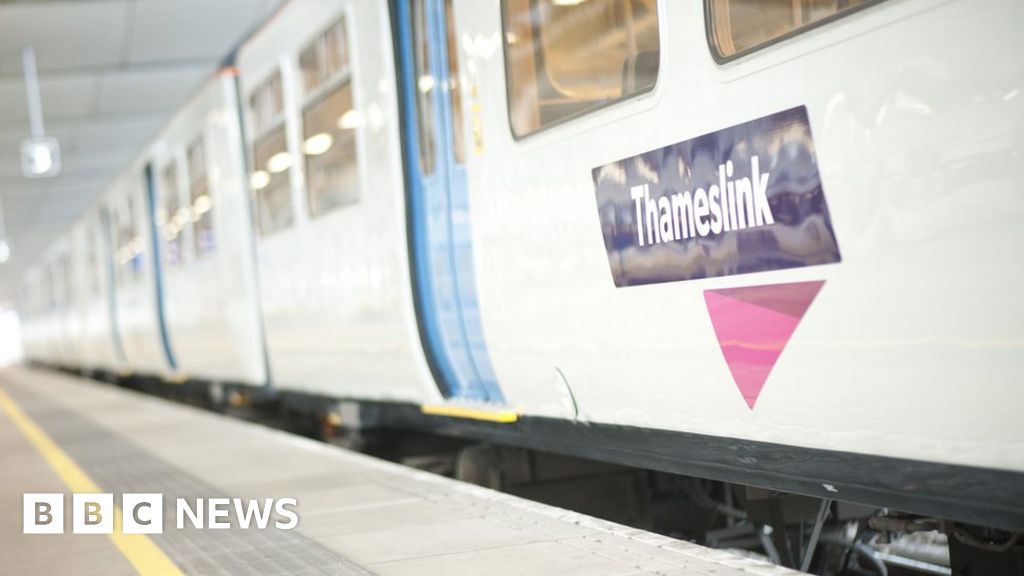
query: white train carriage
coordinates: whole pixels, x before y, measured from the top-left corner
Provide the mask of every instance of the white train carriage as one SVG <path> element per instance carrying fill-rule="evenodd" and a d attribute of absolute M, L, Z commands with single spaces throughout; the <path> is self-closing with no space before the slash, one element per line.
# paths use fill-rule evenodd
<path fill-rule="evenodd" d="M 52 303 L 48 317 L 49 329 L 52 339 L 50 350 L 52 361 L 59 366 L 66 367 L 78 366 L 80 359 L 79 321 L 74 296 L 75 265 L 72 260 L 70 242 L 69 238 L 65 237 L 57 240 L 50 248 L 47 256 Z"/>
<path fill-rule="evenodd" d="M 238 51 L 241 89 L 246 105 L 245 123 L 251 154 L 251 185 L 256 226 L 256 248 L 269 369 L 276 388 L 321 396 L 416 401 L 438 396 L 437 389 L 424 377 L 427 373 L 420 355 L 410 294 L 406 250 L 401 155 L 388 6 L 382 2 L 339 2 L 332 0 L 310 0 L 289 3 Z"/>
<path fill-rule="evenodd" d="M 117 370 L 178 381 L 190 378 L 259 386 L 267 383 L 255 284 L 249 210 L 233 68 L 229 68 L 206 83 L 119 178 L 102 200 L 100 211 L 108 215 L 112 239 L 112 283 L 98 287 L 114 303 L 110 313 L 115 328 L 108 333 L 108 347 L 124 360 Z"/>
<path fill-rule="evenodd" d="M 43 363 L 47 361 L 47 351 L 50 340 L 44 326 L 44 320 L 48 305 L 48 290 L 44 282 L 44 270 L 38 263 L 26 268 L 18 305 L 19 316 L 24 356 L 31 361 Z"/>
<path fill-rule="evenodd" d="M 1024 43 L 1013 27 L 1024 18 L 1024 4 L 1007 0 L 980 3 L 907 0 L 836 13 L 836 2 L 812 2 L 822 13 L 802 16 L 804 22 L 831 15 L 836 21 L 763 48 L 773 24 L 792 29 L 796 3 L 766 3 L 763 10 L 738 1 L 678 2 L 604 2 L 455 1 L 465 109 L 473 117 L 454 126 L 468 142 L 477 139 L 465 162 L 482 324 L 498 380 L 509 403 L 531 414 L 593 421 L 1024 472 L 1019 406 L 1024 394 L 1007 376 L 1021 370 L 1024 269 L 1011 263 L 1021 237 L 1024 179 L 1018 169 L 1024 104 L 1020 58 Z M 968 231 L 984 236 L 983 247 L 965 240 Z M 718 220 L 720 187 L 724 226 Z M 560 401 L 571 388 L 572 404 Z"/>
<path fill-rule="evenodd" d="M 394 425 L 425 428 L 750 485 L 1024 530 L 1024 448 L 1014 375 L 1021 367 L 1022 269 L 1011 262 L 1021 239 L 1023 42 L 1013 25 L 1024 20 L 1024 5 L 1010 0 L 878 1 L 456 0 L 294 0 L 238 50 L 241 132 L 229 76 L 210 82 L 103 199 L 113 230 L 115 335 L 128 367 L 155 376 L 272 383 L 279 393 L 372 403 Z M 37 316 L 41 358 L 57 362 L 51 305 Z"/>
<path fill-rule="evenodd" d="M 228 67 L 211 79 L 160 133 L 144 155 L 152 169 L 154 192 L 153 219 L 161 267 L 157 275 L 168 356 L 176 378 L 193 378 L 257 386 L 266 384 L 262 329 L 259 315 L 244 155 L 238 118 L 235 69 Z"/>
<path fill-rule="evenodd" d="M 116 337 L 124 357 L 124 369 L 129 372 L 152 376 L 169 377 L 174 376 L 174 365 L 165 341 L 166 328 L 160 302 L 158 271 L 159 262 L 154 256 L 155 240 L 149 212 L 151 204 L 149 180 L 152 176 L 141 159 L 132 163 L 118 178 L 102 200 L 100 205 L 110 213 L 113 241 L 114 279 L 112 286 L 116 327 L 112 337 Z"/>
<path fill-rule="evenodd" d="M 76 273 L 72 282 L 73 297 L 78 319 L 79 355 L 77 369 L 113 374 L 125 369 L 116 328 L 113 290 L 114 273 L 110 227 L 107 212 L 101 207 L 91 207 L 76 225 L 71 234 L 71 260 Z"/>
<path fill-rule="evenodd" d="M 1021 369 L 1022 269 L 1010 263 L 1021 240 L 1021 200 L 1022 40 L 1013 27 L 1024 18 L 1024 5 L 1009 0 L 852 2 L 501 1 L 395 2 L 403 45 L 407 152 L 414 245 L 425 344 L 442 371 L 449 397 L 496 401 L 532 420 L 535 445 L 811 494 L 972 516 L 1020 526 L 1024 447 L 1018 407 L 1024 394 L 1008 377 Z M 964 238 L 968 231 L 985 236 L 982 248 Z M 430 311 L 437 315 L 431 347 Z"/>

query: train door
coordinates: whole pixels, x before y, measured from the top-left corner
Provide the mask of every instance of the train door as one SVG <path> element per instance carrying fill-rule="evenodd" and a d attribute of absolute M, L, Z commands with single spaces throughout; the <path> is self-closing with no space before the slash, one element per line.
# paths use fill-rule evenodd
<path fill-rule="evenodd" d="M 449 398 L 501 403 L 505 400 L 496 381 L 483 333 L 475 284 L 470 217 L 465 169 L 466 145 L 462 121 L 457 42 L 452 0 L 397 0 L 395 13 L 399 46 L 401 98 L 408 193 L 409 228 L 414 286 L 422 338 L 442 393 Z"/>

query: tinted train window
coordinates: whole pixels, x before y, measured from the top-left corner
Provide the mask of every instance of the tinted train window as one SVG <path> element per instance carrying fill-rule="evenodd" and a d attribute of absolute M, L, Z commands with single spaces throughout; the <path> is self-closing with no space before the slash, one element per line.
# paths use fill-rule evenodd
<path fill-rule="evenodd" d="M 254 169 L 250 177 L 250 184 L 254 198 L 256 229 L 263 236 L 291 226 L 294 220 L 291 198 L 289 171 L 293 161 L 287 149 L 283 111 L 283 97 L 280 73 L 278 72 L 262 84 L 250 98 L 250 110 L 255 136 L 253 146 Z"/>
<path fill-rule="evenodd" d="M 257 227 L 261 235 L 267 235 L 292 225 L 294 218 L 291 202 L 291 192 L 288 171 L 292 162 L 291 157 L 286 148 L 286 139 L 284 125 L 259 138 L 254 147 L 254 157 L 257 168 L 251 176 L 251 185 L 256 197 L 256 209 Z"/>
<path fill-rule="evenodd" d="M 86 271 L 87 294 L 90 296 L 96 295 L 100 293 L 100 280 L 98 272 L 98 249 L 97 242 L 98 238 L 95 228 L 88 224 L 85 229 Z"/>
<path fill-rule="evenodd" d="M 192 216 L 194 245 L 196 257 L 199 258 L 214 251 L 216 247 L 216 237 L 211 210 L 213 205 L 208 183 L 205 146 L 202 135 L 189 144 L 186 155 L 189 184 L 190 211 Z"/>
<path fill-rule="evenodd" d="M 181 208 L 177 169 L 177 163 L 172 161 L 163 170 L 161 174 L 160 185 L 161 194 L 163 198 L 163 205 L 157 214 L 157 222 L 162 232 L 167 263 L 176 266 L 182 261 L 183 253 L 183 230 L 189 219 L 187 211 Z"/>
<path fill-rule="evenodd" d="M 463 130 L 464 124 L 461 94 L 458 51 L 455 16 L 452 0 L 445 0 L 446 28 L 447 26 L 446 45 L 448 72 L 448 85 L 450 98 L 453 147 L 454 155 L 456 162 L 461 164 L 465 163 L 465 135 Z"/>
<path fill-rule="evenodd" d="M 115 209 L 116 219 L 116 259 L 118 266 L 118 278 L 123 281 L 135 279 L 140 275 L 143 244 L 143 240 L 137 232 L 138 229 L 134 195 L 130 193 L 125 200 Z"/>
<path fill-rule="evenodd" d="M 307 94 L 328 83 L 339 74 L 349 69 L 350 63 L 348 51 L 347 32 L 344 19 L 337 22 L 329 29 L 302 50 L 299 59 L 300 68 L 302 72 L 304 88 Z"/>
<path fill-rule="evenodd" d="M 415 72 L 417 80 L 417 97 L 416 102 L 418 127 L 419 161 L 421 172 L 426 176 L 433 174 L 435 169 L 435 153 L 433 136 L 435 127 L 434 110 L 432 103 L 432 93 L 436 84 L 431 65 L 429 42 L 429 30 L 427 26 L 426 7 L 422 1 L 410 0 L 410 4 L 413 21 L 412 28 L 415 63 Z"/>
<path fill-rule="evenodd" d="M 798 33 L 802 30 L 878 0 L 709 0 L 711 44 L 720 59 L 729 58 L 750 51 L 779 39 Z"/>
<path fill-rule="evenodd" d="M 564 120 L 584 114 L 630 96 L 653 89 L 658 75 L 660 46 L 656 0 L 503 0 L 504 34 L 511 125 L 516 136 L 523 136 Z"/>
<path fill-rule="evenodd" d="M 260 86 L 253 94 L 250 99 L 250 107 L 254 132 L 258 134 L 264 132 L 280 120 L 283 110 L 283 91 L 280 73 L 275 73 Z"/>
<path fill-rule="evenodd" d="M 355 131 L 360 123 L 360 115 L 354 106 L 350 62 L 348 53 L 345 20 L 342 19 L 308 45 L 299 56 L 306 96 L 303 110 L 303 124 L 304 140 L 302 148 L 305 164 L 309 215 L 315 217 L 345 205 L 355 203 L 359 197 L 359 185 Z"/>
<path fill-rule="evenodd" d="M 70 256 L 66 253 L 62 253 L 57 258 L 57 271 L 59 282 L 58 300 L 59 304 L 62 308 L 66 308 L 69 303 L 73 302 L 75 298 L 74 287 L 72 280 L 72 273 Z"/>

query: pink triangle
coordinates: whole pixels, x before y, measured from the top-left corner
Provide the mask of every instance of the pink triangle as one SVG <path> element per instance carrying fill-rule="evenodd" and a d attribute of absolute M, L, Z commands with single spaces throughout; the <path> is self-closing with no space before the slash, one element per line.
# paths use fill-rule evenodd
<path fill-rule="evenodd" d="M 753 409 L 771 371 L 803 316 L 825 281 L 795 283 L 704 291 L 705 301 L 722 352 L 736 384 L 749 407 Z"/>

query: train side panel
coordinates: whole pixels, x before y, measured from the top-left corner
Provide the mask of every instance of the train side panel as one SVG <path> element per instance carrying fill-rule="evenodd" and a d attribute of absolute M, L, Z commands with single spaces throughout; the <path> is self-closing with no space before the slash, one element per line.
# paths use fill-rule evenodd
<path fill-rule="evenodd" d="M 409 280 L 395 78 L 387 3 L 371 1 L 342 2 L 310 0 L 291 3 L 240 50 L 239 63 L 248 141 L 254 162 L 252 180 L 257 238 L 257 264 L 271 378 L 277 388 L 338 397 L 417 401 L 437 394 L 419 351 Z M 318 61 L 313 54 L 317 42 L 330 42 L 326 49 L 332 64 Z"/>
<path fill-rule="evenodd" d="M 109 230 L 104 210 L 98 206 L 88 211 L 75 228 L 72 255 L 77 271 L 75 289 L 79 321 L 78 338 L 82 352 L 83 368 L 113 373 L 121 369 L 121 359 L 114 327 L 112 283 L 113 261 L 110 251 Z"/>
<path fill-rule="evenodd" d="M 119 178 L 107 195 L 106 204 L 110 214 L 113 236 L 115 311 L 117 330 L 125 362 L 125 369 L 146 376 L 165 377 L 172 373 L 171 357 L 173 353 L 164 345 L 153 259 L 153 240 L 150 222 L 146 170 L 143 164 L 135 161 Z"/>
<path fill-rule="evenodd" d="M 158 231 L 168 338 L 178 375 L 261 386 L 266 380 L 253 263 L 252 236 L 233 75 L 221 74 L 209 81 L 163 131 L 151 147 L 157 193 L 156 223 Z"/>
<path fill-rule="evenodd" d="M 512 39 L 502 28 L 501 4 L 455 0 L 465 38 L 459 48 L 470 72 L 465 91 L 467 139 L 479 141 L 469 163 L 471 208 L 483 323 L 500 381 L 511 403 L 529 414 L 750 439 L 790 445 L 1024 471 L 1019 409 L 1024 393 L 1007 375 L 1021 372 L 1024 271 L 1015 262 L 1022 235 L 1024 177 L 1019 170 L 1024 122 L 1023 38 L 1012 25 L 1024 19 L 1022 4 L 1008 0 L 883 2 L 727 64 L 717 64 L 709 51 L 701 2 L 659 2 L 660 70 L 653 90 L 516 140 L 511 134 L 502 43 Z M 595 191 L 595 169 L 803 106 L 840 257 L 836 263 L 668 282 L 617 288 L 603 232 Z M 738 343 L 711 316 L 708 305 L 731 289 L 802 283 L 821 284 L 751 405 L 727 362 Z M 740 315 L 735 328 L 742 335 L 752 322 Z M 717 256 L 708 244 L 703 263 Z"/>

